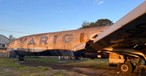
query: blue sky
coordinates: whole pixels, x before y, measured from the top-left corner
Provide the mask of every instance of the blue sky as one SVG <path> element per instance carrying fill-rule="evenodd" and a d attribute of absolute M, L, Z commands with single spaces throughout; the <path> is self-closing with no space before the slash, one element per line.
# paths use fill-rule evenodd
<path fill-rule="evenodd" d="M 146 0 L 0 0 L 0 34 L 2 34 L 8 37 L 10 34 L 17 38 L 23 36 L 31 34 L 43 33 L 50 32 L 62 31 L 69 30 L 77 29 L 77 28 L 81 27 L 81 25 L 83 21 L 94 22 L 98 19 L 105 18 L 107 18 L 114 22 L 115 22 L 132 10 Z"/>

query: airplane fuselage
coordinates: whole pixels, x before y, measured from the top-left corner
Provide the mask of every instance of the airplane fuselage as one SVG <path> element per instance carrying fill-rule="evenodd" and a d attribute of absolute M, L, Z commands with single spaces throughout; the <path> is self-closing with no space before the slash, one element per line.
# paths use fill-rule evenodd
<path fill-rule="evenodd" d="M 22 37 L 15 40 L 9 45 L 8 50 L 10 51 L 14 51 L 19 55 L 48 55 L 46 56 L 55 55 L 73 55 L 72 51 L 73 52 L 77 52 L 77 51 L 85 49 L 86 44 L 88 41 L 92 41 L 95 37 L 96 36 L 97 36 L 104 30 L 109 26 L 104 26 L 106 27 L 97 27 L 93 28 L 83 29 L 68 31 L 59 32 L 49 33 L 39 34 L 27 36 Z"/>

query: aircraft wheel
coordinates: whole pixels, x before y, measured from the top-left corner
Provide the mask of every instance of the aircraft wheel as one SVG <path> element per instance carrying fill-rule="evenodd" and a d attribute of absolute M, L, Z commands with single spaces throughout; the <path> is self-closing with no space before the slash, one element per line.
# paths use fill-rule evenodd
<path fill-rule="evenodd" d="M 120 73 L 124 74 L 128 74 L 132 72 L 133 70 L 132 64 L 130 62 L 126 62 L 124 63 L 123 63 L 119 65 L 119 69 Z"/>

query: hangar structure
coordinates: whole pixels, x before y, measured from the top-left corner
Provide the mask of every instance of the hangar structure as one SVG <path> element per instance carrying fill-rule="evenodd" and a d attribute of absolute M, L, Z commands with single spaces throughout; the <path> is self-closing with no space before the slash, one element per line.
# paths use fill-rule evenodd
<path fill-rule="evenodd" d="M 0 35 L 0 48 L 6 48 L 9 43 L 10 43 L 9 39 L 5 36 L 4 35 Z"/>
<path fill-rule="evenodd" d="M 2 35 L 0 35 L 0 56 L 4 56 L 8 54 L 6 50 L 8 45 L 10 42 L 10 41 L 6 36 Z"/>

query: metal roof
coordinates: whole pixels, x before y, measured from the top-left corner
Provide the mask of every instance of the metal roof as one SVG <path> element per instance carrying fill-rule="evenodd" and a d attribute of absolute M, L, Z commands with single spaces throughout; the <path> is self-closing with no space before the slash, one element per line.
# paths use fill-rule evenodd
<path fill-rule="evenodd" d="M 8 44 L 10 41 L 9 40 L 6 36 L 2 35 L 0 35 L 0 44 Z"/>

